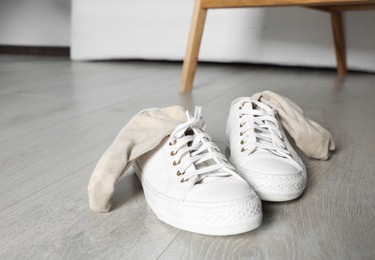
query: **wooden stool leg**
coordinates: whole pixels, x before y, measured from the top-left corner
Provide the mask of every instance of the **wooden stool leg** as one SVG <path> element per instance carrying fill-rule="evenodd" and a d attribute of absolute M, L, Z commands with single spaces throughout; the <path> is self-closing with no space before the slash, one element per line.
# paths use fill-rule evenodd
<path fill-rule="evenodd" d="M 333 33 L 335 49 L 337 65 L 337 71 L 339 76 L 343 76 L 346 75 L 347 71 L 346 58 L 345 47 L 345 43 L 344 39 L 342 21 L 342 17 L 340 12 L 331 12 L 331 17 Z"/>
<path fill-rule="evenodd" d="M 199 51 L 206 17 L 207 9 L 201 8 L 201 0 L 196 0 L 195 3 L 194 11 L 190 29 L 189 36 L 188 44 L 182 70 L 182 77 L 181 81 L 180 92 L 183 93 L 191 92 L 192 90 L 195 73 L 197 64 Z"/>

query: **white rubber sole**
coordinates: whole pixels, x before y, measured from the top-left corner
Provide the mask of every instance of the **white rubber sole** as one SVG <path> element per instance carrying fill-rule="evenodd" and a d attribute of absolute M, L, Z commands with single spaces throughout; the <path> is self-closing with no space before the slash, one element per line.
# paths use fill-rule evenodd
<path fill-rule="evenodd" d="M 306 171 L 304 170 L 297 175 L 283 176 L 272 175 L 267 175 L 256 173 L 250 173 L 243 170 L 236 168 L 239 173 L 248 183 L 254 190 L 260 198 L 261 200 L 266 201 L 280 202 L 293 200 L 299 197 L 303 192 L 305 188 L 307 179 Z"/>
<path fill-rule="evenodd" d="M 260 199 L 264 201 L 277 202 L 290 201 L 296 199 L 301 196 L 304 190 L 303 188 L 302 190 L 295 192 L 281 194 L 273 193 L 266 193 L 258 191 L 255 191 L 260 198 Z"/>
<path fill-rule="evenodd" d="M 306 185 L 307 179 L 306 169 L 304 167 L 300 174 L 293 176 L 273 176 L 265 175 L 257 173 L 250 173 L 240 169 L 233 162 L 230 157 L 231 164 L 237 169 L 237 171 L 241 176 L 254 190 L 262 201 L 280 202 L 293 200 L 301 196 L 304 190 Z M 226 140 L 227 146 L 230 150 L 230 146 L 227 133 L 227 138 Z"/>
<path fill-rule="evenodd" d="M 233 235 L 247 232 L 255 229 L 261 225 L 262 221 L 262 210 L 260 201 L 252 199 L 237 201 L 212 204 L 180 201 L 164 196 L 153 189 L 142 179 L 141 170 L 135 160 L 133 167 L 142 184 L 146 199 L 153 212 L 162 221 L 174 227 L 191 232 L 207 235 L 220 236 Z"/>

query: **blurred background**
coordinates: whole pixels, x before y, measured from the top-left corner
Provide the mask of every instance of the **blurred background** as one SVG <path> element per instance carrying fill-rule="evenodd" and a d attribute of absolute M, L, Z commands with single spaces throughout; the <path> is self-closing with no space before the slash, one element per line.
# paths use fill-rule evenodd
<path fill-rule="evenodd" d="M 132 59 L 169 60 L 182 60 L 185 53 L 194 0 L 139 0 L 135 1 L 113 0 L 0 0 L 0 45 L 13 46 L 46 46 L 70 48 L 71 58 L 75 60 Z M 335 60 L 330 17 L 328 13 L 306 8 L 290 7 L 286 8 L 250 8 L 209 10 L 200 53 L 200 61 L 238 62 L 285 65 L 297 65 L 313 67 L 335 67 Z M 347 50 L 347 60 L 349 69 L 368 71 L 375 71 L 375 11 L 353 11 L 344 13 L 344 26 Z"/>

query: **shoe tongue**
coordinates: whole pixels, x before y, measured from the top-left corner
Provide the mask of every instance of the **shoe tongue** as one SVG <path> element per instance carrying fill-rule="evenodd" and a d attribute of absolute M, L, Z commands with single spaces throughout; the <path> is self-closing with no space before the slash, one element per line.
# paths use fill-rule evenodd
<path fill-rule="evenodd" d="M 275 154 L 270 151 L 267 149 L 259 148 L 254 152 L 260 155 L 262 155 Z M 275 145 L 268 139 L 258 138 L 257 142 L 261 144 Z M 278 127 L 274 122 L 266 120 L 261 120 L 263 121 L 261 122 L 267 126 L 272 126 L 278 128 Z M 261 111 L 265 111 L 260 107 L 255 104 L 257 103 L 252 102 L 252 106 L 253 110 Z M 274 130 L 262 128 L 268 133 L 273 134 L 277 134 L 272 131 Z M 261 133 L 260 131 L 256 130 L 254 132 Z M 257 116 L 254 116 L 254 120 L 255 120 Z"/>
<path fill-rule="evenodd" d="M 258 138 L 258 143 L 265 144 L 269 144 L 273 145 L 272 141 L 267 138 Z M 277 127 L 274 123 L 267 121 L 263 121 L 264 124 L 268 126 L 275 126 Z M 263 128 L 266 133 L 269 134 L 274 134 L 272 130 L 270 129 Z M 261 132 L 257 130 L 254 131 L 257 132 L 261 134 Z"/>

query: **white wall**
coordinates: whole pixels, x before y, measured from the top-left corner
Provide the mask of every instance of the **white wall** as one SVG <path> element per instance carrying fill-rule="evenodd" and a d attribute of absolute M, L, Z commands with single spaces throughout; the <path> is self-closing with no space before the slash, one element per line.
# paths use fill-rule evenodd
<path fill-rule="evenodd" d="M 335 67 L 335 61 L 330 20 L 330 16 L 326 13 L 304 8 L 289 8 L 241 9 L 209 10 L 203 40 L 200 56 L 200 60 L 209 61 L 228 61 L 251 62 Z M 139 0 L 135 1 L 117 0 L 73 0 L 72 31 L 72 59 L 85 59 L 136 58 L 181 60 L 185 53 L 187 38 L 193 7 L 193 0 Z M 375 10 L 345 13 L 348 64 L 351 68 L 375 71 Z"/>
<path fill-rule="evenodd" d="M 70 46 L 70 36 L 71 0 L 0 0 L 0 44 L 5 45 L 46 46 Z"/>
<path fill-rule="evenodd" d="M 139 0 L 135 1 L 123 0 L 73 0 L 72 35 L 71 40 L 71 0 L 0 0 L 0 44 L 11 45 L 46 46 L 68 46 L 72 43 L 72 59 L 139 58 L 181 60 L 184 56 L 194 0 Z M 329 15 L 322 12 L 301 8 L 274 8 L 260 9 L 209 10 L 201 51 L 200 59 L 207 61 L 234 61 L 334 67 L 335 63 Z M 375 11 L 360 11 L 345 13 L 345 26 L 348 62 L 350 68 L 375 71 Z"/>

